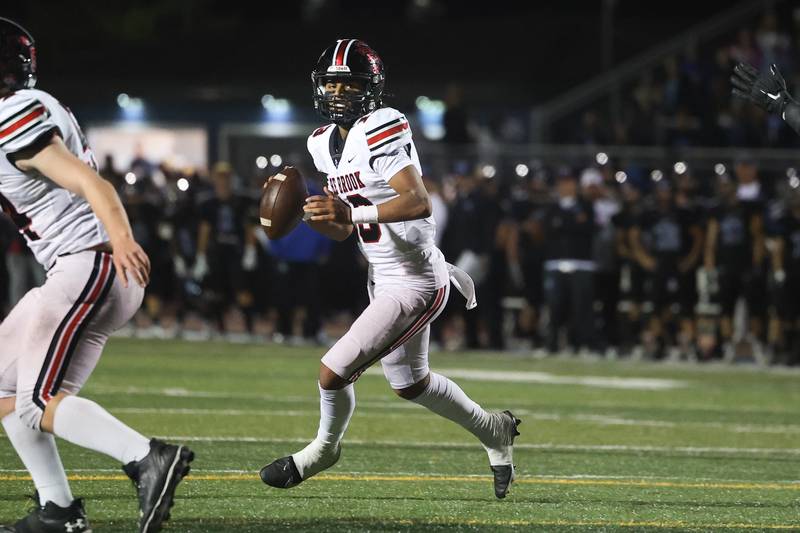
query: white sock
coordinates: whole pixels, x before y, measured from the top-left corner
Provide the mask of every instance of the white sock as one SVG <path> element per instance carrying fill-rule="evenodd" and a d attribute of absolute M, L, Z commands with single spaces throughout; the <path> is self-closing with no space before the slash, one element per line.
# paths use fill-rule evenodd
<path fill-rule="evenodd" d="M 56 435 L 72 443 L 110 456 L 125 465 L 132 461 L 142 460 L 150 451 L 149 440 L 114 417 L 95 402 L 75 396 L 67 396 L 57 406 L 53 426 Z"/>
<path fill-rule="evenodd" d="M 32 478 L 39 495 L 39 504 L 44 505 L 48 500 L 61 507 L 67 507 L 73 502 L 73 498 L 64 469 L 59 456 L 54 436 L 51 434 L 35 430 L 23 424 L 14 411 L 2 419 L 2 424 L 7 436 Z"/>
<path fill-rule="evenodd" d="M 457 384 L 444 376 L 430 372 L 430 381 L 427 388 L 418 396 L 411 401 L 424 406 L 433 412 L 460 425 L 472 433 L 486 446 L 492 446 L 496 444 L 496 437 L 492 429 L 492 415 L 486 411 L 478 404 L 469 398 Z"/>
<path fill-rule="evenodd" d="M 329 456 L 336 451 L 339 443 L 347 428 L 355 407 L 355 394 L 353 384 L 349 384 L 340 390 L 326 390 L 319 387 L 320 395 L 320 421 L 317 437 L 306 447 L 292 456 L 300 474 L 303 479 L 310 477 L 329 466 L 329 460 L 321 461 L 324 456 Z"/>

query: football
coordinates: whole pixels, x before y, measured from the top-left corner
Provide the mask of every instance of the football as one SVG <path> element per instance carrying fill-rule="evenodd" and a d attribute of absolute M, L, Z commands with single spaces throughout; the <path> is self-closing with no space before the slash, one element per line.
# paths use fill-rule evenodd
<path fill-rule="evenodd" d="M 303 208 L 308 192 L 305 180 L 297 169 L 291 166 L 286 166 L 268 180 L 262 191 L 260 206 L 260 223 L 269 239 L 278 239 L 285 236 L 292 231 L 303 218 Z"/>

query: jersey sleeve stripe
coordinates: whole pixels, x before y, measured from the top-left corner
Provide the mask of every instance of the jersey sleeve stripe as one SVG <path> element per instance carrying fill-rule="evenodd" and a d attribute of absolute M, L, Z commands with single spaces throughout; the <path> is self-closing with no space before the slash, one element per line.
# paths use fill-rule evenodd
<path fill-rule="evenodd" d="M 382 132 L 374 135 L 367 139 L 367 144 L 371 147 L 375 144 L 384 139 L 391 136 L 395 135 L 408 129 L 408 122 L 403 122 L 397 125 Z"/>
<path fill-rule="evenodd" d="M 398 118 L 383 124 L 377 127 L 365 132 L 365 136 L 369 136 L 387 127 L 395 124 L 400 122 L 402 120 L 399 116 Z"/>
<path fill-rule="evenodd" d="M 13 114 L 9 117 L 5 118 L 0 124 L 0 131 L 4 130 L 18 119 L 26 114 L 32 109 L 37 106 L 43 105 L 37 101 L 32 102 Z"/>
<path fill-rule="evenodd" d="M 0 131 L 0 142 L 7 142 L 4 138 L 10 135 L 32 121 L 33 121 L 42 116 L 45 112 L 45 108 L 43 105 L 39 105 L 32 110 L 27 114 L 4 129 Z"/>
<path fill-rule="evenodd" d="M 5 137 L 0 138 L 0 148 L 4 147 L 13 142 L 14 141 L 24 138 L 30 132 L 39 128 L 45 121 L 43 116 L 39 116 L 29 122 L 13 133 Z M 31 137 L 30 142 L 33 143 L 38 138 L 39 132 L 35 136 Z"/>

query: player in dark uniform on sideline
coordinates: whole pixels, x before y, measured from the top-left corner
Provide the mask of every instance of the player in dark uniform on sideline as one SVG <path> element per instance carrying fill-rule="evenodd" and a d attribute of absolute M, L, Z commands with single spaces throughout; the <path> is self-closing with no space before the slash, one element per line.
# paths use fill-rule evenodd
<path fill-rule="evenodd" d="M 647 340 L 656 357 L 665 356 L 664 347 L 679 344 L 684 351 L 688 350 L 693 338 L 693 310 L 695 299 L 693 278 L 695 266 L 701 254 L 702 233 L 694 214 L 686 209 L 680 209 L 676 206 L 672 185 L 662 181 L 657 185 L 655 209 L 645 211 L 633 224 L 630 233 L 631 247 L 641 266 L 647 273 L 646 289 L 648 298 L 652 303 L 653 309 L 647 330 Z"/>
<path fill-rule="evenodd" d="M 198 232 L 197 255 L 193 271 L 196 280 L 205 279 L 205 284 L 212 295 L 213 303 L 212 308 L 218 331 L 223 335 L 226 331 L 224 314 L 230 304 L 235 304 L 243 312 L 248 333 L 252 334 L 254 325 L 254 296 L 247 288 L 245 274 L 254 270 L 257 265 L 257 251 L 253 224 L 248 221 L 256 220 L 255 207 L 251 199 L 234 191 L 232 183 L 232 172 L 228 163 L 218 163 L 212 172 L 214 194 L 200 203 L 199 211 L 201 220 Z"/>
<path fill-rule="evenodd" d="M 740 297 L 744 297 L 748 308 L 751 313 L 751 332 L 757 335 L 761 332 L 757 314 L 765 306 L 761 271 L 764 243 L 763 217 L 761 204 L 755 200 L 743 201 L 738 198 L 735 184 L 728 178 L 719 178 L 718 191 L 719 203 L 711 208 L 706 229 L 705 256 L 705 267 L 707 272 L 716 272 L 719 287 L 718 300 L 721 309 L 720 332 L 723 343 L 729 345 L 733 335 L 733 317 L 736 303 Z"/>
<path fill-rule="evenodd" d="M 775 232 L 771 235 L 773 245 L 771 249 L 773 292 L 778 314 L 781 324 L 781 349 L 783 353 L 782 362 L 791 365 L 800 364 L 800 302 L 797 297 L 800 292 L 800 195 L 794 193 L 789 201 L 788 209 L 778 221 Z"/>

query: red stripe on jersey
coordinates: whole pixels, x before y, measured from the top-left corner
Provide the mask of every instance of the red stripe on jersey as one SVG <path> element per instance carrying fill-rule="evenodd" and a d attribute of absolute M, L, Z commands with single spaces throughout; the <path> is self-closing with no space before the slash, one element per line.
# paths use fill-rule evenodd
<path fill-rule="evenodd" d="M 51 388 L 61 368 L 64 357 L 73 335 L 83 319 L 95 304 L 103 286 L 107 283 L 109 277 L 111 262 L 110 255 L 104 253 L 101 271 L 86 301 L 83 302 L 73 317 L 62 335 L 56 352 L 45 382 L 42 393 L 43 399 L 47 402 L 52 398 L 51 394 Z"/>
<path fill-rule="evenodd" d="M 346 39 L 341 41 L 339 45 L 334 64 L 337 65 L 344 65 L 344 57 L 345 51 L 350 40 L 351 39 Z"/>
<path fill-rule="evenodd" d="M 382 132 L 375 135 L 367 139 L 368 145 L 372 145 L 376 143 L 385 138 L 400 132 L 409 128 L 407 121 L 400 124 Z"/>
<path fill-rule="evenodd" d="M 44 106 L 39 106 L 33 110 L 28 114 L 1 131 L 0 132 L 0 139 L 12 133 L 21 127 L 30 122 L 36 118 L 44 114 L 45 110 Z"/>

